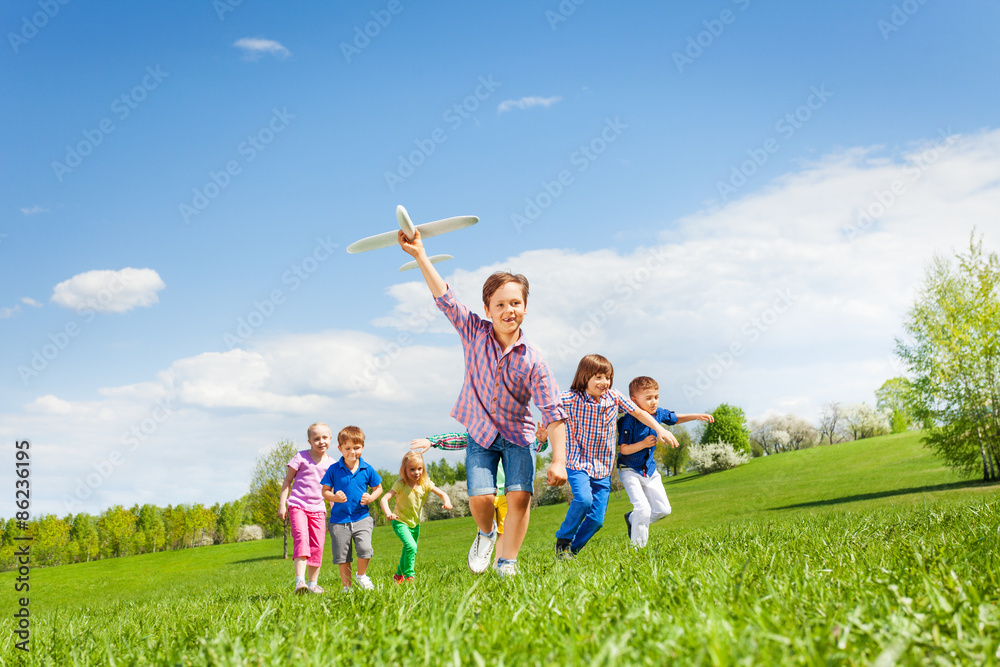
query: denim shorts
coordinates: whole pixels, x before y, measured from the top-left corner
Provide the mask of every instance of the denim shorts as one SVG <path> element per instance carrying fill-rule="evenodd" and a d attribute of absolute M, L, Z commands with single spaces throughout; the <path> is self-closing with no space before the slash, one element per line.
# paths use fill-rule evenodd
<path fill-rule="evenodd" d="M 520 491 L 533 492 L 535 465 L 535 454 L 531 446 L 521 446 L 510 442 L 498 434 L 489 447 L 485 448 L 468 437 L 466 464 L 468 496 L 494 495 L 496 491 L 496 474 L 498 465 L 502 460 L 505 473 L 505 492 Z"/>

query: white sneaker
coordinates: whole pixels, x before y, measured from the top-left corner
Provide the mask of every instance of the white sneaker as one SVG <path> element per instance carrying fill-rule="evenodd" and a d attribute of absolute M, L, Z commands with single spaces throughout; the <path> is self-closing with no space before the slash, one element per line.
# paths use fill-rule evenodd
<path fill-rule="evenodd" d="M 482 573 L 489 569 L 492 562 L 492 554 L 497 535 L 496 532 L 496 524 L 494 523 L 492 537 L 482 535 L 478 530 L 475 540 L 469 552 L 468 559 L 468 567 L 474 573 Z"/>
<path fill-rule="evenodd" d="M 366 590 L 372 590 L 375 588 L 373 583 L 369 576 L 366 574 L 364 575 L 355 575 L 355 580 L 359 588 Z"/>
<path fill-rule="evenodd" d="M 507 561 L 502 564 L 498 564 L 496 568 L 497 574 L 502 577 L 509 577 L 516 576 L 519 574 L 516 561 Z"/>
<path fill-rule="evenodd" d="M 342 591 L 344 593 L 349 593 L 352 591 L 352 587 L 348 586 L 343 586 Z"/>

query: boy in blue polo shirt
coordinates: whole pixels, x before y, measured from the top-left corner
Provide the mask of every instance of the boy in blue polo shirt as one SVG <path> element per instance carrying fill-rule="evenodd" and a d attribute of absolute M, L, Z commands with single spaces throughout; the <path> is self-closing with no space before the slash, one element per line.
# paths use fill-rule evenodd
<path fill-rule="evenodd" d="M 672 513 L 654 457 L 657 441 L 654 431 L 627 413 L 618 421 L 618 436 L 620 448 L 617 464 L 620 480 L 633 506 L 633 511 L 624 514 L 631 542 L 635 546 L 641 548 L 647 544 L 649 525 Z M 711 414 L 677 414 L 672 411 L 658 407 L 659 399 L 658 383 L 648 376 L 640 376 L 632 380 L 629 386 L 630 399 L 642 410 L 648 413 L 659 423 L 670 425 L 696 420 L 714 422 Z"/>
<path fill-rule="evenodd" d="M 338 564 L 344 592 L 351 591 L 352 544 L 358 555 L 357 573 L 354 579 L 360 588 L 368 590 L 373 589 L 374 585 L 366 573 L 372 553 L 372 534 L 374 522 L 367 506 L 378 498 L 382 492 L 381 478 L 375 470 L 361 459 L 366 436 L 358 426 L 346 426 L 338 434 L 338 447 L 343 457 L 329 467 L 321 483 L 323 497 L 332 504 L 328 528 L 331 537 L 332 563 Z"/>

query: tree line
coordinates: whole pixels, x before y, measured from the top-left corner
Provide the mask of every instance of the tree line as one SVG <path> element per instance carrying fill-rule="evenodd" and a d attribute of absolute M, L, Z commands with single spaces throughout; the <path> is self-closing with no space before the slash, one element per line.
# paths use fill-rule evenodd
<path fill-rule="evenodd" d="M 15 537 L 24 535 L 31 538 L 32 565 L 37 566 L 61 565 L 107 558 L 239 541 L 244 522 L 246 498 L 208 507 L 201 504 L 168 506 L 163 508 L 148 504 L 126 508 L 118 504 L 95 516 L 87 513 L 69 514 L 65 516 L 44 515 L 29 521 L 27 530 L 22 532 L 13 518 L 0 523 L 0 570 L 6 571 L 15 568 L 15 550 L 26 542 L 15 542 Z"/>

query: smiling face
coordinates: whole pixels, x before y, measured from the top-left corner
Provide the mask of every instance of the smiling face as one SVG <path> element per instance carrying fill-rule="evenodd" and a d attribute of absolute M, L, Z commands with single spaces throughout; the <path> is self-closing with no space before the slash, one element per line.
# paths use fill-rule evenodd
<path fill-rule="evenodd" d="M 658 388 L 650 388 L 641 390 L 636 394 L 632 394 L 631 398 L 638 407 L 650 414 L 655 414 L 659 401 L 659 395 Z"/>
<path fill-rule="evenodd" d="M 598 373 L 590 378 L 586 387 L 586 391 L 593 399 L 600 399 L 603 394 L 607 392 L 611 385 L 611 379 L 605 373 Z"/>
<path fill-rule="evenodd" d="M 420 463 L 413 463 L 406 468 L 407 480 L 411 486 L 418 483 L 423 475 L 424 471 L 424 466 Z"/>
<path fill-rule="evenodd" d="M 364 443 L 352 440 L 348 440 L 342 444 L 338 444 L 338 448 L 342 455 L 345 463 L 350 467 L 354 466 L 360 458 L 364 448 Z"/>
<path fill-rule="evenodd" d="M 315 459 L 322 458 L 328 449 L 332 441 L 332 433 L 328 426 L 323 425 L 319 425 L 310 431 L 308 441 L 311 447 L 311 451 Z"/>
<path fill-rule="evenodd" d="M 485 309 L 486 314 L 493 323 L 494 331 L 499 335 L 506 337 L 513 336 L 518 333 L 526 311 L 526 305 L 521 285 L 515 282 L 508 282 L 495 291 L 490 298 L 489 304 Z"/>

